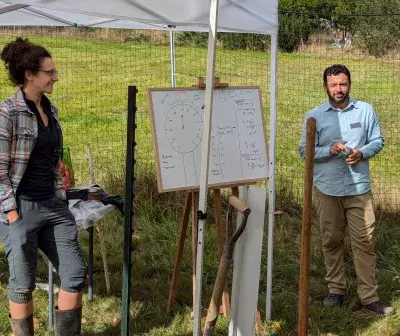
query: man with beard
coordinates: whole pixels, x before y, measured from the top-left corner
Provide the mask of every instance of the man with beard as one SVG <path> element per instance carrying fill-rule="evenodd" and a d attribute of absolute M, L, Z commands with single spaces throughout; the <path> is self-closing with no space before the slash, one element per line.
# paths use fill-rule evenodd
<path fill-rule="evenodd" d="M 380 130 L 378 119 L 373 107 L 367 103 L 355 100 L 350 98 L 351 78 L 349 70 L 344 65 L 332 65 L 325 70 L 323 76 L 323 86 L 329 100 L 308 112 L 304 121 L 299 149 L 301 157 L 305 158 L 306 144 L 306 120 L 311 117 L 316 118 L 317 130 L 315 148 L 314 181 L 314 193 L 320 224 L 323 251 L 327 273 L 325 278 L 328 284 L 329 294 L 322 303 L 328 307 L 339 306 L 343 304 L 346 288 L 343 255 L 345 226 L 348 225 L 353 254 L 353 259 L 358 281 L 358 294 L 363 308 L 381 315 L 393 315 L 395 310 L 380 301 L 377 292 L 378 286 L 376 278 L 376 258 L 373 248 L 372 236 L 375 222 L 369 167 L 369 159 L 380 152 L 384 145 L 384 138 Z"/>

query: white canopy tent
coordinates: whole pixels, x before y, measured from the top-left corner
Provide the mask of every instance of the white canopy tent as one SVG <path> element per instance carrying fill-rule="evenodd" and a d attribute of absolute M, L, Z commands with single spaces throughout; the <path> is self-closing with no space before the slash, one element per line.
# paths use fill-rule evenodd
<path fill-rule="evenodd" d="M 110 1 L 104 0 L 46 0 L 0 1 L 0 26 L 65 26 L 111 28 L 140 29 L 162 29 L 172 31 L 206 31 L 210 32 L 207 75 L 207 83 L 213 83 L 214 73 L 215 45 L 215 31 L 224 32 L 249 33 L 271 35 L 270 118 L 269 166 L 269 178 L 268 255 L 266 313 L 266 318 L 271 319 L 272 273 L 273 239 L 275 203 L 276 94 L 278 11 L 278 5 L 277 0 L 117 0 Z M 199 329 L 196 325 L 199 321 L 201 290 L 201 277 L 199 275 L 196 288 L 200 288 L 195 305 L 195 335 Z M 205 115 L 211 117 L 212 85 L 207 85 Z M 171 54 L 172 82 L 174 86 L 174 67 L 173 36 L 171 32 Z M 197 274 L 202 274 L 202 249 L 198 248 Z M 203 187 L 200 191 L 200 200 L 199 209 L 205 208 L 206 194 Z M 207 175 L 208 160 L 202 160 L 206 165 L 202 172 L 203 177 Z M 199 222 L 199 243 L 202 238 L 203 232 L 202 226 Z M 203 148 L 203 159 L 207 149 L 207 140 Z M 205 128 L 205 135 L 209 134 Z"/>
<path fill-rule="evenodd" d="M 156 26 L 166 29 L 170 26 L 177 26 L 176 30 L 209 31 L 209 22 L 210 2 L 206 0 L 115 0 L 111 1 L 101 0 L 33 0 L 17 1 L 0 1 L 0 25 L 4 25 L 3 20 L 12 15 L 10 11 L 8 15 L 1 15 L 2 9 L 13 4 L 17 12 L 27 14 L 23 16 L 16 16 L 13 25 L 38 25 L 81 26 L 123 28 L 135 28 L 140 24 L 152 29 Z M 277 31 L 277 0 L 220 0 L 219 6 L 218 31 L 229 32 L 252 33 L 274 35 Z M 43 16 L 43 24 L 39 23 L 39 16 Z M 49 15 L 53 18 L 44 20 Z M 21 5 L 28 5 L 26 8 Z"/>

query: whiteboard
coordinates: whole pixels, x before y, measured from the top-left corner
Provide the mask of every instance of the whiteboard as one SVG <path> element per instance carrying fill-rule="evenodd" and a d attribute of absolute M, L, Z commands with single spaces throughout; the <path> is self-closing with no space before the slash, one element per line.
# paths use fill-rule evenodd
<path fill-rule="evenodd" d="M 210 146 L 209 177 L 208 181 L 209 187 L 225 187 L 249 184 L 264 180 L 268 177 L 268 158 L 265 137 L 265 126 L 261 103 L 261 96 L 259 87 L 229 87 L 214 90 L 212 124 Z M 198 189 L 200 180 L 205 90 L 194 88 L 166 88 L 162 89 L 148 89 L 148 100 L 151 119 L 157 174 L 158 190 L 162 192 L 180 190 Z"/>

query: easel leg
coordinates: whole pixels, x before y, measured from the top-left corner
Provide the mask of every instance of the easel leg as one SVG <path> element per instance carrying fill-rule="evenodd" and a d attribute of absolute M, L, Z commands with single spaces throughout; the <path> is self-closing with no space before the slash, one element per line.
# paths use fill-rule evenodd
<path fill-rule="evenodd" d="M 170 310 L 175 300 L 176 295 L 179 276 L 183 253 L 186 234 L 188 225 L 192 199 L 192 193 L 187 191 L 186 196 L 185 203 L 181 227 L 176 254 L 175 262 L 171 281 L 169 294 L 168 305 L 168 310 Z"/>
<path fill-rule="evenodd" d="M 237 187 L 232 187 L 232 195 L 239 198 L 239 188 Z"/>
<path fill-rule="evenodd" d="M 223 253 L 224 247 L 224 241 L 222 223 L 222 215 L 221 198 L 220 189 L 213 189 L 214 211 L 216 224 L 217 238 L 218 249 L 219 261 L 220 261 Z M 224 316 L 229 316 L 230 312 L 230 300 L 228 286 L 226 281 L 224 287 L 222 299 L 222 307 Z"/>
<path fill-rule="evenodd" d="M 197 237 L 198 229 L 197 216 L 199 197 L 199 192 L 193 192 L 192 195 L 192 205 L 193 203 L 192 210 L 192 238 L 193 264 L 192 279 L 193 283 L 192 287 L 193 291 L 193 306 L 195 301 L 196 285 L 196 265 L 197 249 L 197 245 L 198 235 Z"/>

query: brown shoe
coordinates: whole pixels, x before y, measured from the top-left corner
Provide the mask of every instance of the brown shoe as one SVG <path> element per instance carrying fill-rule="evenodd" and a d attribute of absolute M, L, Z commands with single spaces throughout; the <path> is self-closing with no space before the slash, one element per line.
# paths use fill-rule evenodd
<path fill-rule="evenodd" d="M 393 315 L 397 312 L 396 311 L 393 307 L 388 306 L 380 301 L 376 301 L 368 305 L 364 305 L 362 306 L 363 308 L 380 315 L 388 316 Z"/>

